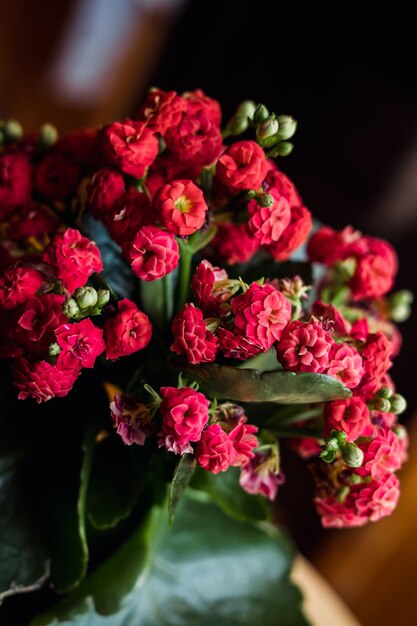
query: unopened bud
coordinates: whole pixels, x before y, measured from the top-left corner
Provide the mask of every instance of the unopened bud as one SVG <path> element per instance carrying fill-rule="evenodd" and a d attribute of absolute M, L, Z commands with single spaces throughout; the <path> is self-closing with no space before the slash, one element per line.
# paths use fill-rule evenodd
<path fill-rule="evenodd" d="M 363 458 L 364 456 L 363 452 L 356 444 L 352 443 L 347 443 L 341 450 L 343 459 L 347 466 L 353 468 L 357 468 L 361 466 L 363 462 Z"/>
<path fill-rule="evenodd" d="M 386 398 L 385 398 L 378 397 L 374 398 L 371 404 L 372 409 L 380 412 L 385 413 L 391 412 L 391 404 L 390 400 Z"/>
<path fill-rule="evenodd" d="M 390 399 L 393 394 L 392 390 L 389 387 L 385 386 L 381 388 L 380 388 L 375 395 L 378 398 Z"/>
<path fill-rule="evenodd" d="M 97 306 L 100 308 L 104 307 L 109 301 L 110 299 L 110 294 L 109 290 L 103 289 L 101 289 L 97 291 Z"/>
<path fill-rule="evenodd" d="M 295 133 L 297 128 L 297 124 L 296 120 L 292 117 L 287 115 L 280 115 L 277 119 L 279 124 L 279 128 L 278 133 L 280 139 L 285 141 L 291 138 Z"/>
<path fill-rule="evenodd" d="M 276 144 L 280 140 L 277 136 L 279 125 L 277 120 L 274 115 L 273 115 L 268 118 L 257 125 L 256 132 L 256 136 L 259 144 L 263 147 L 270 147 Z"/>
<path fill-rule="evenodd" d="M 390 318 L 395 322 L 399 323 L 403 322 L 407 320 L 411 312 L 411 304 L 413 300 L 413 295 L 410 291 L 406 290 L 401 290 L 391 295 L 389 299 L 389 310 Z"/>
<path fill-rule="evenodd" d="M 274 158 L 279 156 L 282 157 L 288 156 L 293 150 L 294 147 L 292 143 L 284 141 L 281 141 L 280 143 L 275 146 L 268 152 L 268 156 Z"/>
<path fill-rule="evenodd" d="M 323 450 L 323 452 L 321 452 L 320 457 L 323 461 L 327 463 L 331 463 L 335 460 L 336 456 L 336 451 L 334 450 Z"/>
<path fill-rule="evenodd" d="M 61 351 L 61 349 L 57 342 L 55 342 L 51 344 L 50 343 L 48 351 L 50 356 L 57 356 Z"/>
<path fill-rule="evenodd" d="M 86 309 L 92 307 L 96 305 L 98 296 L 97 295 L 97 291 L 92 287 L 87 286 L 79 288 L 74 292 L 74 296 L 78 304 L 81 309 Z"/>
<path fill-rule="evenodd" d="M 264 207 L 270 207 L 274 204 L 274 199 L 272 195 L 268 193 L 264 192 L 259 192 L 255 190 L 249 190 L 246 195 L 246 199 L 249 201 L 254 199 L 259 206 Z"/>
<path fill-rule="evenodd" d="M 20 141 L 23 136 L 23 129 L 20 123 L 17 120 L 11 119 L 5 122 L 4 129 L 5 136 L 7 141 L 12 142 Z"/>
<path fill-rule="evenodd" d="M 253 118 L 255 112 L 256 106 L 253 101 L 248 100 L 241 103 L 227 125 L 224 133 L 226 136 L 231 135 L 238 135 L 246 131 L 249 125 L 249 121 Z"/>
<path fill-rule="evenodd" d="M 63 312 L 69 319 L 74 318 L 78 316 L 80 312 L 80 309 L 76 300 L 72 298 L 71 298 L 67 300 L 66 300 L 63 305 Z"/>
<path fill-rule="evenodd" d="M 405 399 L 402 395 L 398 394 L 394 394 L 390 399 L 390 411 L 395 414 L 400 414 L 404 412 L 407 407 L 407 403 Z"/>
<path fill-rule="evenodd" d="M 58 138 L 58 132 L 56 128 L 52 124 L 46 123 L 41 126 L 39 133 L 39 142 L 43 148 L 47 148 L 55 144 Z"/>
<path fill-rule="evenodd" d="M 253 117 L 254 122 L 257 124 L 266 120 L 269 116 L 270 115 L 268 110 L 265 105 L 259 103 L 256 107 Z"/>

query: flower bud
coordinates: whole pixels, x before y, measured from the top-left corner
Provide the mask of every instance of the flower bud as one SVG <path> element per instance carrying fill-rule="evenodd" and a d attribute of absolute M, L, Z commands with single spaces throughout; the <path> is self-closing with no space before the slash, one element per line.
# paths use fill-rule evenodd
<path fill-rule="evenodd" d="M 56 143 L 58 136 L 58 132 L 56 128 L 52 125 L 48 123 L 46 123 L 41 126 L 39 133 L 39 143 L 43 148 L 47 148 L 51 146 Z"/>
<path fill-rule="evenodd" d="M 278 135 L 280 139 L 285 141 L 291 138 L 295 133 L 297 128 L 297 124 L 296 120 L 292 117 L 287 115 L 280 115 L 277 119 L 279 126 Z"/>
<path fill-rule="evenodd" d="M 86 309 L 95 306 L 97 302 L 97 291 L 92 287 L 87 286 L 79 288 L 74 292 L 74 296 L 78 304 L 81 309 Z"/>
<path fill-rule="evenodd" d="M 99 289 L 97 292 L 97 306 L 100 308 L 104 307 L 109 301 L 110 299 L 110 294 L 109 290 L 103 289 Z"/>
<path fill-rule="evenodd" d="M 335 460 L 336 456 L 336 451 L 334 450 L 330 449 L 328 450 L 323 450 L 320 455 L 320 457 L 323 461 L 327 463 L 331 463 Z"/>
<path fill-rule="evenodd" d="M 380 412 L 385 413 L 391 412 L 391 405 L 390 400 L 386 398 L 376 397 L 375 397 L 371 403 L 371 407 L 372 409 Z"/>
<path fill-rule="evenodd" d="M 20 141 L 23 136 L 23 129 L 20 123 L 17 120 L 11 119 L 5 122 L 4 129 L 5 136 L 7 141 L 12 142 Z"/>
<path fill-rule="evenodd" d="M 411 304 L 413 300 L 413 295 L 410 291 L 406 290 L 402 290 L 392 294 L 389 298 L 389 314 L 391 319 L 395 322 L 399 323 L 403 322 L 407 320 L 411 312 Z"/>
<path fill-rule="evenodd" d="M 268 118 L 257 125 L 256 132 L 256 136 L 259 144 L 263 147 L 269 147 L 274 145 L 280 140 L 277 136 L 279 125 L 277 120 L 274 115 L 273 115 Z"/>
<path fill-rule="evenodd" d="M 407 403 L 405 399 L 402 395 L 398 394 L 394 394 L 389 400 L 390 404 L 390 412 L 391 412 L 398 415 L 399 414 L 403 413 L 407 407 Z"/>
<path fill-rule="evenodd" d="M 390 399 L 393 394 L 392 390 L 388 387 L 384 386 L 385 387 L 380 388 L 375 395 L 378 398 Z"/>
<path fill-rule="evenodd" d="M 249 190 L 246 195 L 246 199 L 249 201 L 254 199 L 259 206 L 264 207 L 269 207 L 273 205 L 274 199 L 271 194 L 265 192 L 261 192 L 254 190 Z"/>
<path fill-rule="evenodd" d="M 269 151 L 268 156 L 274 158 L 279 156 L 284 157 L 289 155 L 292 151 L 294 147 L 292 143 L 283 141 L 282 141 L 277 145 L 275 146 Z"/>
<path fill-rule="evenodd" d="M 356 444 L 352 443 L 347 443 L 341 450 L 343 459 L 347 466 L 353 468 L 357 468 L 362 465 L 364 456 L 363 452 Z"/>
<path fill-rule="evenodd" d="M 259 103 L 256 107 L 253 117 L 254 122 L 257 124 L 266 120 L 269 116 L 270 115 L 268 110 L 265 105 Z"/>
<path fill-rule="evenodd" d="M 75 299 L 71 298 L 67 300 L 66 300 L 63 305 L 63 312 L 69 319 L 74 318 L 75 318 L 79 315 L 80 311 L 80 309 Z"/>
<path fill-rule="evenodd" d="M 61 351 L 61 349 L 58 343 L 54 342 L 49 345 L 48 351 L 50 356 L 57 356 Z"/>
<path fill-rule="evenodd" d="M 256 106 L 253 101 L 248 100 L 241 103 L 237 109 L 233 116 L 228 123 L 225 130 L 225 136 L 232 135 L 238 135 L 246 131 L 249 125 L 249 121 L 253 118 L 255 112 Z"/>

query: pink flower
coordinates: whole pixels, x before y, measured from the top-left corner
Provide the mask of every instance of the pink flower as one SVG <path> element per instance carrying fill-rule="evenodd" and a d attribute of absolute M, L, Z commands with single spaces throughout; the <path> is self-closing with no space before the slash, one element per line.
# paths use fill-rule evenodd
<path fill-rule="evenodd" d="M 378 521 L 384 517 L 388 516 L 393 512 L 397 505 L 400 496 L 399 481 L 395 474 L 387 474 L 380 477 L 378 481 L 375 480 L 360 489 L 356 501 L 356 507 L 361 515 L 366 515 L 370 521 Z"/>
<path fill-rule="evenodd" d="M 220 327 L 217 334 L 218 336 L 219 348 L 227 358 L 232 358 L 240 360 L 246 360 L 253 357 L 257 354 L 262 351 L 262 347 L 253 343 L 244 337 L 239 335 L 235 335 L 230 331 L 224 328 Z"/>
<path fill-rule="evenodd" d="M 243 420 L 230 431 L 229 436 L 236 454 L 236 458 L 233 462 L 233 466 L 240 466 L 245 465 L 248 461 L 254 457 L 253 449 L 258 447 L 259 443 L 256 434 L 258 431 L 258 427 L 248 424 L 247 425 Z"/>
<path fill-rule="evenodd" d="M 184 112 L 178 124 L 170 127 L 166 130 L 164 138 L 170 151 L 184 167 L 209 165 L 214 162 L 220 153 L 222 146 L 222 137 L 218 125 L 200 109 L 190 113 Z"/>
<path fill-rule="evenodd" d="M 375 391 L 379 388 L 386 373 L 392 365 L 390 357 L 392 349 L 389 341 L 381 331 L 367 336 L 366 342 L 361 351 L 363 361 L 364 373 L 361 380 L 359 388 L 362 395 L 365 395 L 367 399 L 371 398 Z"/>
<path fill-rule="evenodd" d="M 250 140 L 240 141 L 234 143 L 226 149 L 219 159 L 216 168 L 216 174 L 222 184 L 234 191 L 241 191 L 251 189 L 259 189 L 268 171 L 268 164 L 263 150 L 258 144 Z"/>
<path fill-rule="evenodd" d="M 221 303 L 228 301 L 233 294 L 233 292 L 230 286 L 231 281 L 228 281 L 228 275 L 226 271 L 214 266 L 207 260 L 203 260 L 198 265 L 193 276 L 191 286 L 194 294 L 202 310 L 207 314 L 218 314 L 219 312 Z"/>
<path fill-rule="evenodd" d="M 113 165 L 117 166 L 125 173 L 138 178 L 142 178 L 148 168 L 157 157 L 159 146 L 156 135 L 143 123 L 129 120 L 122 122 L 116 122 L 108 126 L 103 130 L 102 139 L 103 146 L 106 156 Z"/>
<path fill-rule="evenodd" d="M 376 436 L 367 443 L 359 444 L 364 454 L 364 460 L 362 465 L 357 471 L 358 474 L 365 475 L 371 475 L 373 479 L 378 480 L 386 474 L 397 471 L 402 465 L 406 458 L 406 446 L 407 438 L 401 440 L 394 431 L 384 427 L 376 428 Z"/>
<path fill-rule="evenodd" d="M 275 459 L 269 455 L 262 453 L 255 453 L 248 463 L 241 468 L 240 481 L 240 485 L 247 493 L 255 495 L 260 494 L 272 501 L 276 498 L 278 487 L 284 483 L 284 475 L 277 470 Z"/>
<path fill-rule="evenodd" d="M 62 351 L 58 355 L 58 365 L 65 368 L 93 368 L 96 359 L 106 348 L 103 338 L 103 331 L 94 325 L 90 319 L 86 319 L 72 324 L 66 323 L 57 328 L 55 332 L 56 336 L 56 340 Z"/>
<path fill-rule="evenodd" d="M 179 259 L 179 247 L 174 235 L 163 231 L 155 226 L 145 226 L 137 232 L 132 241 L 129 250 L 129 255 L 133 271 L 137 276 L 143 280 L 148 281 L 159 279 L 168 274 L 177 267 Z"/>
<path fill-rule="evenodd" d="M 79 370 L 63 368 L 57 365 L 53 365 L 46 361 L 38 361 L 31 363 L 23 358 L 18 358 L 13 365 L 13 370 L 14 384 L 19 390 L 18 399 L 23 400 L 29 397 L 33 398 L 38 403 L 47 401 L 54 397 L 63 397 L 67 395 L 72 388 L 79 374 Z"/>
<path fill-rule="evenodd" d="M 380 240 L 367 237 L 365 239 L 369 247 L 369 251 L 359 258 L 354 276 L 349 284 L 355 300 L 366 298 L 377 298 L 383 296 L 392 288 L 397 270 L 397 258 L 394 250 L 387 242 Z"/>
<path fill-rule="evenodd" d="M 7 269 L 0 277 L 0 296 L 1 306 L 7 309 L 12 309 L 22 304 L 34 296 L 44 281 L 44 275 L 36 269 L 28 267 L 17 266 Z"/>
<path fill-rule="evenodd" d="M 106 320 L 104 327 L 104 335 L 106 346 L 106 357 L 111 360 L 132 354 L 146 347 L 151 339 L 152 331 L 152 327 L 148 317 L 134 303 L 128 299 L 123 299 L 118 302 L 118 309 L 116 315 Z"/>
<path fill-rule="evenodd" d="M 154 199 L 153 207 L 155 211 L 168 231 L 181 236 L 187 236 L 192 234 L 197 230 L 202 227 L 205 221 L 207 206 L 202 190 L 195 185 L 191 180 L 175 180 L 163 186 L 157 193 Z"/>
<path fill-rule="evenodd" d="M 44 256 L 44 260 L 52 266 L 56 276 L 60 279 L 65 288 L 72 294 L 77 288 L 85 285 L 89 277 L 95 272 L 100 272 L 103 266 L 99 249 L 94 242 L 82 235 L 78 230 L 69 228 L 64 231 L 56 235 L 45 251 Z"/>
<path fill-rule="evenodd" d="M 282 233 L 279 239 L 266 247 L 269 254 L 276 260 L 283 261 L 289 258 L 293 252 L 303 244 L 306 240 L 312 227 L 312 219 L 310 211 L 305 206 L 291 206 L 291 215 L 289 224 Z"/>
<path fill-rule="evenodd" d="M 291 317 L 291 307 L 290 303 L 283 294 L 270 284 L 261 285 L 253 282 L 246 292 L 233 298 L 231 305 L 234 318 L 234 332 L 246 338 L 266 351 L 272 346 L 274 342 L 280 339 L 284 329 Z"/>
<path fill-rule="evenodd" d="M 202 435 L 195 448 L 195 454 L 197 462 L 202 468 L 215 474 L 226 471 L 234 462 L 236 458 L 236 453 L 229 435 L 223 430 L 219 424 L 212 424 L 203 431 Z"/>
<path fill-rule="evenodd" d="M 339 337 L 346 337 L 350 335 L 351 331 L 351 324 L 346 320 L 342 314 L 334 305 L 326 303 L 320 300 L 313 302 L 312 309 L 312 314 L 321 320 L 324 327 L 334 332 L 332 333 Z"/>
<path fill-rule="evenodd" d="M 174 337 L 174 341 L 170 349 L 178 355 L 184 355 L 190 363 L 194 364 L 214 361 L 216 355 L 218 343 L 217 338 L 208 330 L 204 321 L 202 312 L 192 304 L 186 304 L 183 310 L 178 313 L 173 320 L 172 329 Z"/>
<path fill-rule="evenodd" d="M 317 322 L 310 322 L 304 323 L 297 320 L 288 324 L 283 333 L 280 342 L 276 345 L 278 359 L 282 364 L 286 370 L 298 372 L 308 372 L 321 373 L 325 371 L 328 366 L 330 350 L 333 344 L 333 340 L 329 334 L 324 330 L 321 323 Z"/>
<path fill-rule="evenodd" d="M 219 224 L 218 231 L 212 243 L 216 250 L 219 257 L 230 265 L 234 265 L 237 263 L 242 263 L 250 260 L 260 247 L 260 241 L 250 232 L 246 223 L 240 224 L 232 224 L 226 223 L 224 224 Z"/>
<path fill-rule="evenodd" d="M 373 432 L 374 428 L 371 421 L 368 408 L 364 400 L 359 395 L 351 398 L 342 400 L 335 400 L 325 404 L 324 415 L 324 437 L 328 438 L 332 430 L 342 431 L 346 433 L 348 442 L 352 442 L 361 437 L 371 436 Z"/>
<path fill-rule="evenodd" d="M 137 402 L 127 395 L 116 394 L 113 401 L 110 405 L 111 416 L 116 430 L 122 439 L 124 444 L 129 445 L 135 444 L 140 445 L 144 445 L 146 438 L 152 433 L 152 429 L 149 412 L 147 405 Z"/>
<path fill-rule="evenodd" d="M 95 173 L 87 187 L 87 205 L 93 216 L 99 220 L 111 213 L 116 203 L 125 191 L 125 183 L 123 175 L 117 170 L 113 168 L 105 167 Z"/>
<path fill-rule="evenodd" d="M 174 387 L 163 387 L 160 391 L 163 399 L 160 408 L 162 419 L 162 428 L 159 434 L 159 445 L 177 454 L 183 454 L 194 451 L 189 442 L 196 442 L 200 440 L 204 426 L 208 423 L 208 414 L 209 402 L 203 394 L 189 387 L 185 387 L 178 389 Z"/>
<path fill-rule="evenodd" d="M 26 302 L 18 314 L 14 333 L 20 345 L 32 353 L 38 354 L 46 350 L 51 342 L 55 340 L 54 332 L 59 326 L 68 320 L 62 311 L 62 306 L 65 299 L 64 296 L 49 293 L 42 296 L 35 296 Z"/>
<path fill-rule="evenodd" d="M 124 252 L 128 249 L 131 241 L 138 230 L 154 221 L 154 216 L 151 209 L 150 201 L 146 194 L 138 191 L 131 186 L 126 192 L 122 194 L 110 213 L 105 216 L 104 221 L 112 237 L 122 248 Z"/>
<path fill-rule="evenodd" d="M 351 389 L 355 388 L 360 382 L 364 371 L 362 363 L 362 358 L 356 348 L 347 344 L 339 344 L 335 343 L 331 348 L 329 355 L 329 364 L 326 373 L 331 376 L 338 378 L 345 386 Z"/>
<path fill-rule="evenodd" d="M 267 159 L 268 168 L 268 172 L 265 179 L 265 185 L 266 191 L 270 192 L 271 189 L 275 190 L 278 194 L 285 197 L 288 201 L 291 207 L 299 207 L 302 203 L 300 195 L 291 180 L 281 171 L 277 167 L 276 163 L 271 159 Z"/>
<path fill-rule="evenodd" d="M 280 238 L 290 222 L 291 216 L 291 209 L 288 200 L 283 196 L 279 195 L 273 188 L 270 193 L 274 200 L 272 206 L 268 207 L 262 207 L 257 204 L 256 200 L 251 200 L 248 205 L 248 209 L 250 217 L 248 224 L 248 228 L 253 235 L 258 238 L 262 245 L 269 245 L 278 242 Z"/>
<path fill-rule="evenodd" d="M 344 260 L 350 257 L 356 258 L 365 253 L 368 248 L 366 241 L 360 232 L 353 229 L 349 226 L 338 232 L 328 227 L 323 227 L 313 234 L 308 245 L 308 253 L 310 261 L 324 264 L 330 268 L 338 261 Z"/>

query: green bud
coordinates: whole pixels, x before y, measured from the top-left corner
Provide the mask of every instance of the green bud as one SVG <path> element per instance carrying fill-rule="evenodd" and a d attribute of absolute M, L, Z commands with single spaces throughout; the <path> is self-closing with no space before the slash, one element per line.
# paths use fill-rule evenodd
<path fill-rule="evenodd" d="M 391 398 L 390 401 L 390 411 L 395 414 L 400 414 L 404 412 L 407 407 L 407 403 L 405 399 L 402 395 L 398 394 L 394 394 Z"/>
<path fill-rule="evenodd" d="M 12 142 L 20 141 L 23 136 L 23 129 L 20 123 L 17 120 L 11 119 L 7 120 L 4 126 L 4 131 L 7 141 Z"/>
<path fill-rule="evenodd" d="M 323 461 L 327 463 L 331 463 L 335 460 L 336 456 L 336 451 L 334 450 L 323 450 L 323 452 L 321 452 L 320 457 Z"/>
<path fill-rule="evenodd" d="M 379 398 L 390 399 L 393 393 L 392 390 L 388 387 L 384 386 L 385 387 L 380 388 L 375 395 L 375 397 Z"/>
<path fill-rule="evenodd" d="M 80 313 L 80 309 L 76 300 L 72 298 L 71 298 L 67 300 L 66 300 L 63 305 L 63 313 L 70 319 L 72 318 L 76 318 L 79 314 Z"/>
<path fill-rule="evenodd" d="M 46 123 L 41 126 L 39 133 L 39 143 L 43 148 L 47 148 L 55 144 L 58 138 L 58 132 L 56 128 L 52 125 L 48 123 Z"/>
<path fill-rule="evenodd" d="M 277 119 L 279 124 L 279 128 L 278 135 L 280 139 L 286 141 L 292 137 L 295 133 L 297 128 L 297 124 L 296 120 L 292 117 L 287 115 L 280 115 Z"/>
<path fill-rule="evenodd" d="M 61 349 L 57 342 L 53 342 L 55 343 L 50 344 L 48 350 L 50 356 L 57 356 L 61 351 Z"/>
<path fill-rule="evenodd" d="M 252 101 L 250 100 L 246 100 L 241 103 L 238 107 L 236 113 L 238 116 L 247 118 L 252 119 L 255 113 L 256 108 L 256 104 Z"/>
<path fill-rule="evenodd" d="M 292 143 L 284 141 L 282 141 L 277 145 L 275 146 L 269 151 L 268 156 L 274 158 L 279 156 L 282 157 L 288 156 L 293 150 L 294 147 Z"/>
<path fill-rule="evenodd" d="M 385 398 L 381 398 L 375 397 L 371 403 L 371 407 L 372 409 L 383 413 L 387 413 L 391 411 L 391 404 L 389 399 Z"/>
<path fill-rule="evenodd" d="M 357 468 L 361 466 L 363 462 L 363 458 L 364 456 L 362 451 L 356 444 L 352 443 L 347 443 L 341 450 L 343 459 L 347 466 L 353 468 Z"/>
<path fill-rule="evenodd" d="M 110 294 L 109 290 L 103 289 L 101 289 L 97 291 L 97 306 L 100 308 L 104 307 L 109 301 L 110 299 Z"/>
<path fill-rule="evenodd" d="M 255 112 L 256 106 L 253 101 L 248 100 L 241 103 L 227 125 L 224 134 L 225 136 L 232 135 L 238 135 L 246 131 L 249 125 L 250 120 L 252 119 Z"/>
<path fill-rule="evenodd" d="M 275 144 L 278 140 L 276 136 L 278 131 L 279 125 L 277 120 L 274 115 L 273 115 L 268 118 L 257 125 L 256 132 L 257 140 L 262 146 L 269 147 Z"/>
<path fill-rule="evenodd" d="M 353 484 L 359 484 L 363 482 L 363 478 L 357 474 L 353 473 L 352 473 L 349 478 L 349 481 Z"/>
<path fill-rule="evenodd" d="M 410 315 L 411 311 L 411 304 L 413 300 L 413 295 L 410 291 L 406 290 L 402 290 L 392 294 L 389 298 L 389 310 L 390 318 L 395 322 L 400 323 L 406 321 Z"/>
<path fill-rule="evenodd" d="M 98 296 L 97 295 L 97 291 L 92 287 L 87 286 L 79 288 L 74 292 L 74 296 L 78 304 L 81 309 L 85 309 L 96 306 Z"/>
<path fill-rule="evenodd" d="M 265 105 L 261 104 L 258 104 L 254 112 L 253 119 L 256 124 L 258 124 L 261 122 L 265 121 L 269 116 L 270 115 L 268 110 Z"/>
<path fill-rule="evenodd" d="M 337 434 L 337 441 L 339 446 L 341 447 L 345 445 L 347 441 L 347 436 L 345 432 L 343 431 L 338 431 Z"/>
<path fill-rule="evenodd" d="M 337 501 L 340 502 L 344 502 L 344 501 L 347 497 L 349 494 L 350 489 L 349 488 L 347 485 L 344 485 L 339 491 L 337 495 Z"/>

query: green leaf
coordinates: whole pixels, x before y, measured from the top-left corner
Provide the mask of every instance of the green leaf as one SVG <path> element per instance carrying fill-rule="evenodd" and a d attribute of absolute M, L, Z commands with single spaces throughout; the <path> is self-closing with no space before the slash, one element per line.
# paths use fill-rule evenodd
<path fill-rule="evenodd" d="M 167 324 L 172 317 L 174 304 L 174 280 L 175 272 L 172 272 L 161 279 L 152 281 L 140 281 L 140 289 L 141 299 L 144 310 L 149 316 L 153 322 L 157 324 L 160 330 L 164 330 Z"/>
<path fill-rule="evenodd" d="M 198 468 L 192 480 L 191 486 L 196 489 L 207 492 L 215 503 L 228 515 L 239 521 L 262 521 L 271 519 L 271 508 L 267 500 L 262 495 L 251 495 L 247 493 L 240 487 L 239 483 L 240 469 L 232 467 L 225 472 L 218 473 L 216 475 Z"/>
<path fill-rule="evenodd" d="M 122 520 L 128 517 L 137 501 L 140 489 L 140 484 L 131 461 L 130 449 L 115 437 L 109 437 L 96 446 L 93 458 L 91 477 L 88 490 L 87 503 L 87 509 L 89 520 L 96 529 L 102 530 L 114 527 Z"/>
<path fill-rule="evenodd" d="M 17 454 L 10 454 L 0 459 L 0 605 L 5 598 L 16 593 L 27 591 L 32 591 L 39 587 L 47 576 L 49 570 L 46 553 L 40 543 L 36 532 L 31 522 L 29 507 L 22 488 L 20 471 L 21 457 Z"/>
<path fill-rule="evenodd" d="M 171 484 L 169 490 L 169 498 L 168 502 L 170 523 L 173 521 L 174 514 L 179 502 L 191 480 L 196 467 L 196 461 L 194 455 L 190 454 L 184 454 L 181 458 L 176 466 Z"/>
<path fill-rule="evenodd" d="M 224 515 L 214 504 L 184 497 L 179 505 L 174 526 L 169 530 L 166 517 L 151 516 L 111 558 L 86 579 L 82 585 L 53 609 L 36 618 L 30 626 L 51 626 L 61 620 L 65 626 L 195 626 L 258 626 L 308 626 L 301 610 L 301 595 L 289 579 L 292 557 L 292 551 L 284 535 L 277 529 L 269 525 L 262 527 L 233 520 Z M 160 538 L 150 546 L 151 536 Z"/>
<path fill-rule="evenodd" d="M 171 359 L 170 363 L 172 367 L 183 372 L 187 379 L 198 383 L 201 391 L 211 398 L 225 399 L 243 402 L 272 402 L 282 404 L 301 404 L 321 402 L 351 397 L 353 393 L 335 378 L 324 374 L 298 373 L 279 371 L 269 371 L 262 373 L 253 369 L 243 369 L 227 365 L 205 364 L 195 366 Z"/>

